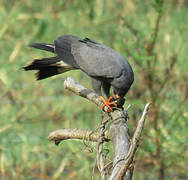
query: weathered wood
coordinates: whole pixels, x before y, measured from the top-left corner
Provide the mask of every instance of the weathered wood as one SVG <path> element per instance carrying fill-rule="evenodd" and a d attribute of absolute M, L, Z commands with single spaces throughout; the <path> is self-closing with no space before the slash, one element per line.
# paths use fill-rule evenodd
<path fill-rule="evenodd" d="M 78 139 L 82 140 L 91 141 L 97 142 L 99 138 L 99 134 L 96 132 L 91 131 L 87 130 L 75 129 L 68 129 L 64 128 L 62 129 L 61 129 L 54 131 L 49 134 L 48 139 L 52 141 L 58 142 L 69 139 Z M 111 140 L 107 137 L 103 137 L 105 138 L 103 140 L 107 142 Z"/>
<path fill-rule="evenodd" d="M 81 85 L 75 81 L 72 77 L 68 77 L 64 82 L 64 87 L 69 90 L 73 92 L 73 93 L 83 97 L 94 103 L 98 106 L 102 106 L 103 104 L 100 98 L 97 94 Z"/>
<path fill-rule="evenodd" d="M 147 103 L 145 107 L 141 118 L 138 123 L 137 127 L 135 131 L 132 139 L 128 149 L 129 149 L 127 153 L 126 151 L 126 156 L 122 162 L 121 164 L 122 164 L 114 179 L 115 180 L 120 180 L 124 179 L 126 171 L 128 173 L 130 173 L 130 176 L 127 174 L 126 173 L 127 179 L 125 180 L 130 179 L 131 179 L 132 174 L 131 167 L 134 167 L 130 164 L 132 164 L 135 153 L 139 145 L 139 141 L 141 136 L 141 133 L 144 127 L 145 120 L 147 113 L 148 112 L 150 103 Z M 113 138 L 112 141 L 113 143 Z M 128 131 L 128 128 L 127 129 Z"/>
<path fill-rule="evenodd" d="M 110 130 L 108 134 L 103 137 L 98 133 L 90 131 L 77 129 L 63 129 L 52 132 L 49 136 L 49 140 L 54 140 L 58 144 L 61 140 L 72 139 L 84 139 L 90 141 L 95 141 L 99 143 L 103 143 L 103 141 L 112 141 L 114 150 L 113 168 L 110 176 L 108 180 L 132 180 L 133 168 L 132 161 L 133 163 L 133 158 L 135 154 L 144 124 L 146 115 L 150 104 L 147 104 L 144 110 L 142 117 L 139 122 L 137 128 L 135 132 L 132 140 L 130 140 L 128 127 L 126 123 L 128 118 L 127 115 L 123 109 L 119 108 L 111 113 L 107 112 L 107 108 L 105 108 L 107 118 L 110 123 Z M 85 98 L 99 106 L 100 108 L 103 104 L 99 96 L 94 92 L 77 83 L 73 78 L 69 77 L 64 81 L 64 87 L 69 90 L 76 94 Z M 100 163 L 103 168 L 99 169 L 104 180 L 105 179 L 104 174 L 104 165 L 101 158 L 99 156 Z M 98 146 L 101 152 L 102 144 L 98 144 L 101 146 Z M 103 121 L 102 123 L 104 123 L 104 119 Z"/>
<path fill-rule="evenodd" d="M 111 116 L 114 122 L 111 124 L 110 129 L 110 136 L 112 140 L 114 151 L 113 168 L 110 178 L 109 176 L 109 180 L 113 180 L 116 179 L 117 175 L 125 161 L 125 159 L 128 153 L 130 146 L 130 141 L 129 132 L 128 128 L 126 124 L 127 118 L 127 114 L 125 114 L 125 112 L 121 110 L 117 110 L 119 111 L 114 111 Z M 128 170 L 125 177 L 122 179 L 126 180 L 130 180 L 132 176 L 132 173 Z"/>

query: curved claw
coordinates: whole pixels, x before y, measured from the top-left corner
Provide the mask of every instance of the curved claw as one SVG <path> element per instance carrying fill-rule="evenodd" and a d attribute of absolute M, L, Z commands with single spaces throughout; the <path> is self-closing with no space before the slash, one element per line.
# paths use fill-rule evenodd
<path fill-rule="evenodd" d="M 107 111 L 110 112 L 114 111 L 113 110 L 112 108 L 113 106 L 117 107 L 117 104 L 113 102 L 110 101 L 114 99 L 112 96 L 110 97 L 109 98 L 107 101 L 103 98 L 105 97 L 100 96 L 101 100 L 103 101 L 104 105 L 101 106 L 101 107 L 103 111 L 106 105 L 108 107 Z"/>
<path fill-rule="evenodd" d="M 119 99 L 121 97 L 117 94 L 115 94 L 116 98 Z"/>

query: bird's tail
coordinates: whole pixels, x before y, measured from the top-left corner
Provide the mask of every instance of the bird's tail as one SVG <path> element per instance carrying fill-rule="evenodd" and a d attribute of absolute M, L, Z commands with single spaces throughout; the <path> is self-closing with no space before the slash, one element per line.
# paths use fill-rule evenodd
<path fill-rule="evenodd" d="M 55 53 L 55 48 L 54 44 L 39 43 L 38 43 L 33 43 L 29 44 L 29 46 L 39 49 L 47 51 L 54 53 Z"/>
<path fill-rule="evenodd" d="M 75 68 L 69 65 L 64 62 L 58 57 L 52 57 L 48 58 L 36 59 L 29 64 L 22 68 L 27 71 L 33 70 L 37 70 L 36 75 L 35 73 L 36 77 L 37 80 L 41 80 L 52 76 L 66 72 L 70 70 L 76 69 Z"/>

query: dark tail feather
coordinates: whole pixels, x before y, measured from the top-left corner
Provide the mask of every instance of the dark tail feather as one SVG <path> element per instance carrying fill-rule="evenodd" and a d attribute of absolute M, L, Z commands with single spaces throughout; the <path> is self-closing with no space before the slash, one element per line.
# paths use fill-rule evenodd
<path fill-rule="evenodd" d="M 50 57 L 52 58 L 35 59 L 33 62 L 22 68 L 27 71 L 34 70 L 38 70 L 38 72 L 34 75 L 36 75 L 36 79 L 39 80 L 43 79 L 59 74 L 63 73 L 70 70 L 74 69 L 76 69 L 71 66 L 65 63 L 58 57 Z"/>
<path fill-rule="evenodd" d="M 45 68 L 49 66 L 54 65 L 61 60 L 60 59 L 59 57 L 49 57 L 51 58 L 36 59 L 26 66 L 22 68 L 27 71 L 30 70 L 39 70 L 43 68 Z"/>
<path fill-rule="evenodd" d="M 59 69 L 59 67 L 51 66 L 41 69 L 36 73 L 35 72 L 35 76 L 37 80 L 41 80 L 55 75 L 60 74 Z"/>
<path fill-rule="evenodd" d="M 39 43 L 33 43 L 29 44 L 29 46 L 39 49 L 52 52 L 53 53 L 55 53 L 55 46 L 53 44 Z"/>

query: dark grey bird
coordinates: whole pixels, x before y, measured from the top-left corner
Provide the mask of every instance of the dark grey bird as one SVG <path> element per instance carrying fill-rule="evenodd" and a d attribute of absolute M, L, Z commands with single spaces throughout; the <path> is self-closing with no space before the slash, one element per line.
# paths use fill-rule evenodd
<path fill-rule="evenodd" d="M 94 90 L 101 98 L 104 103 L 103 110 L 106 105 L 108 108 L 108 112 L 113 111 L 113 107 L 118 105 L 112 100 L 124 100 L 124 97 L 130 88 L 134 80 L 134 74 L 132 69 L 129 63 L 124 57 L 114 50 L 102 44 L 92 40 L 88 38 L 82 39 L 78 37 L 71 35 L 65 35 L 57 38 L 54 42 L 54 44 L 38 43 L 33 43 L 29 46 L 36 48 L 54 53 L 57 56 L 46 58 L 38 59 L 34 59 L 34 61 L 24 67 L 23 67 L 26 71 L 33 70 L 37 70 L 36 77 L 37 81 L 43 79 L 59 74 L 63 73 L 67 71 L 79 69 L 88 75 L 92 80 L 92 86 Z M 110 88 L 112 85 L 115 98 L 110 95 Z M 102 95 L 101 88 L 103 90 L 108 99 L 106 101 Z"/>

